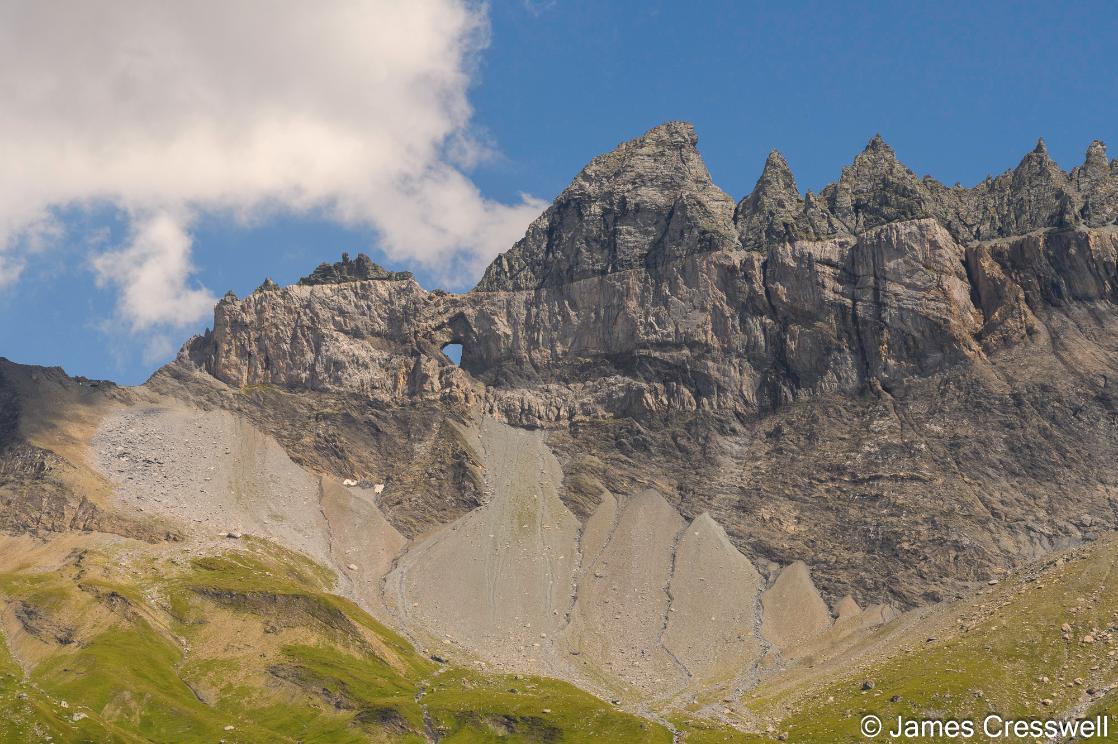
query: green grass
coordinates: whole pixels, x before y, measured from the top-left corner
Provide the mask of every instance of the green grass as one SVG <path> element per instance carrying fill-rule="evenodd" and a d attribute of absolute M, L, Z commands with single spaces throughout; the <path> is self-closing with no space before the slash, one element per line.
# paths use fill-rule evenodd
<path fill-rule="evenodd" d="M 6 573 L 0 575 L 0 593 L 12 597 L 18 597 L 24 602 L 46 610 L 57 607 L 66 601 L 74 590 L 73 585 L 62 581 L 53 574 Z"/>
<path fill-rule="evenodd" d="M 62 652 L 37 667 L 32 676 L 33 681 L 59 698 L 81 705 L 146 738 L 158 741 L 200 741 L 221 738 L 222 724 L 206 706 L 200 703 L 176 673 L 182 652 L 140 619 L 127 628 L 114 628 L 95 637 L 82 647 L 72 652 Z"/>
<path fill-rule="evenodd" d="M 444 736 L 442 742 L 619 742 L 672 742 L 671 733 L 662 726 L 623 712 L 567 683 L 539 677 L 481 676 L 465 670 L 453 670 L 434 678 L 423 699 L 436 726 Z"/>
<path fill-rule="evenodd" d="M 812 691 L 809 697 L 790 703 L 799 710 L 786 718 L 780 727 L 792 742 L 863 742 L 858 728 L 862 715 L 873 713 L 887 722 L 900 715 L 910 718 L 931 717 L 980 720 L 991 712 L 1008 717 L 1050 717 L 1080 704 L 1086 686 L 1115 683 L 1117 659 L 1107 656 L 1107 643 L 1083 644 L 1079 640 L 1094 627 L 1105 629 L 1118 620 L 1118 594 L 1109 583 L 1117 552 L 1112 544 L 1088 553 L 1086 558 L 1058 567 L 1038 580 L 1003 584 L 953 608 L 960 619 L 934 640 L 915 638 L 898 654 Z M 747 707 L 758 713 L 779 708 L 781 697 L 766 698 L 763 689 L 746 698 Z M 1065 622 L 1073 626 L 1070 640 L 1063 639 L 1061 627 Z M 1114 713 L 1115 701 L 1112 697 L 1108 705 L 1095 706 Z M 863 680 L 873 680 L 873 690 L 862 691 Z"/>
<path fill-rule="evenodd" d="M 335 575 L 301 556 L 261 540 L 243 540 L 232 551 L 183 563 L 172 556 L 131 556 L 89 551 L 84 554 L 82 572 L 71 566 L 46 574 L 28 570 L 0 576 L 0 601 L 35 606 L 45 627 L 77 627 L 77 641 L 61 645 L 46 631 L 34 648 L 50 650 L 27 676 L 0 643 L 0 741 L 27 741 L 50 735 L 55 742 L 295 742 L 341 744 L 361 742 L 423 743 L 428 725 L 442 730 L 448 742 L 671 742 L 665 728 L 622 712 L 573 686 L 550 680 L 487 676 L 459 669 L 438 673 L 438 666 L 353 603 L 329 592 Z"/>
<path fill-rule="evenodd" d="M 672 716 L 670 720 L 675 727 L 683 733 L 686 744 L 748 744 L 759 741 L 770 741 L 770 739 L 750 734 L 746 734 L 730 726 L 700 719 L 681 714 Z"/>

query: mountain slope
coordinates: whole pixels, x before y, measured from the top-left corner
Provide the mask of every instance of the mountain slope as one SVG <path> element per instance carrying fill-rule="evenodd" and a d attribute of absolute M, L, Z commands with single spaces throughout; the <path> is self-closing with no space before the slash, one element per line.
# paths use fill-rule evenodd
<path fill-rule="evenodd" d="M 109 741 L 476 741 L 499 735 L 510 741 L 584 740 L 601 735 L 616 741 L 671 741 L 670 733 L 653 723 L 641 721 L 565 684 L 534 678 L 481 675 L 431 662 L 351 603 L 327 592 L 333 577 L 307 559 L 262 541 L 244 538 L 235 547 L 168 551 L 125 540 L 82 535 L 43 542 L 29 538 L 5 538 L 0 554 L 23 559 L 0 570 L 0 610 L 6 638 L 0 705 L 5 708 L 5 741 Z"/>
<path fill-rule="evenodd" d="M 0 591 L 5 644 L 0 695 L 16 735 L 101 740 L 296 740 L 749 741 L 789 732 L 797 742 L 850 737 L 859 710 L 1037 711 L 1042 691 L 1060 713 L 1112 705 L 1107 588 L 1118 509 L 1116 378 L 1118 374 L 1118 169 L 1094 143 L 1083 166 L 1064 174 L 1039 145 L 1015 170 L 966 190 L 915 177 L 879 137 L 822 193 L 801 196 L 785 161 L 773 153 L 754 191 L 735 206 L 709 179 L 691 126 L 672 122 L 595 159 L 468 294 L 423 290 L 410 274 L 384 271 L 365 256 L 324 265 L 290 288 L 267 281 L 245 299 L 228 294 L 215 308 L 214 326 L 142 386 L 127 389 L 0 361 Z M 1047 631 L 1066 623 L 1096 640 L 1077 644 Z M 978 698 L 972 658 L 996 665 Z M 1022 696 L 1010 688 L 1021 676 L 1050 678 Z M 450 342 L 464 345 L 459 366 L 441 351 Z"/>

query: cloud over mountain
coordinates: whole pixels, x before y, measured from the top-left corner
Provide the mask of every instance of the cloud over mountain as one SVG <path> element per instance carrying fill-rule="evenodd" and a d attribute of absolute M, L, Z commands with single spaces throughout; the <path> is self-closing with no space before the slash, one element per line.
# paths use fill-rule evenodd
<path fill-rule="evenodd" d="M 119 288 L 121 316 L 134 331 L 195 321 L 207 313 L 213 295 L 192 279 L 190 226 L 199 214 L 218 212 L 249 221 L 277 212 L 316 211 L 344 224 L 372 226 L 387 254 L 432 266 L 479 266 L 517 239 L 543 205 L 529 196 L 512 205 L 486 200 L 463 170 L 486 151 L 471 135 L 467 94 L 474 57 L 488 42 L 485 8 L 458 0 L 280 2 L 93 2 L 76 4 L 15 2 L 0 7 L 0 248 L 0 286 L 18 280 L 19 269 L 58 238 L 57 209 L 110 206 L 128 217 L 130 237 L 92 260 L 100 281 Z"/>

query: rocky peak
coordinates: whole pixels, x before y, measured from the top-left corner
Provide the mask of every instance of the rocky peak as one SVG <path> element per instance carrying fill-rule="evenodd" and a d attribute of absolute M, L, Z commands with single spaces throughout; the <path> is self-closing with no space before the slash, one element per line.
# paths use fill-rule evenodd
<path fill-rule="evenodd" d="M 643 267 L 653 269 L 684 256 L 744 248 L 757 252 L 775 243 L 856 236 L 884 224 L 933 217 L 961 244 L 1080 224 L 1095 227 L 1118 222 L 1118 161 L 1108 162 L 1103 143 L 1091 143 L 1085 164 L 1066 174 L 1052 159 L 1042 138 L 1014 169 L 969 188 L 947 187 L 929 175 L 919 180 L 878 133 L 837 179 L 816 195 L 801 196 L 790 168 L 780 152 L 772 151 L 753 190 L 735 206 L 713 183 L 696 147 L 697 138 L 691 124 L 670 121 L 592 160 L 529 229 L 523 238 L 491 264 L 476 289 L 480 291 L 539 289 Z"/>
<path fill-rule="evenodd" d="M 860 231 L 894 221 L 930 216 L 928 192 L 914 173 L 898 161 L 894 151 L 878 133 L 843 172 L 838 182 L 825 188 L 822 193 L 830 211 L 852 231 Z"/>
<path fill-rule="evenodd" d="M 743 247 L 757 251 L 767 244 L 800 240 L 814 240 L 838 234 L 843 229 L 826 208 L 810 193 L 807 199 L 801 197 L 794 177 L 784 157 L 778 151 L 773 150 L 753 191 L 739 203 L 735 211 L 734 219 Z"/>
<path fill-rule="evenodd" d="M 374 262 L 365 253 L 359 253 L 356 260 L 351 260 L 348 253 L 343 253 L 341 261 L 332 264 L 322 263 L 309 275 L 300 279 L 298 285 L 313 285 L 334 284 L 357 281 L 370 280 L 405 280 L 413 277 L 412 272 L 390 272 Z"/>
<path fill-rule="evenodd" d="M 985 200 L 1002 219 L 997 231 L 1002 235 L 1021 234 L 1032 230 L 1050 227 L 1065 227 L 1077 221 L 1069 176 L 1050 157 L 1044 139 L 1040 138 L 1033 150 L 1028 153 L 1011 173 L 1003 175 L 993 182 L 991 200 Z"/>
<path fill-rule="evenodd" d="M 1049 178 L 1056 180 L 1066 179 L 1067 176 L 1052 159 L 1043 138 L 1039 138 L 1037 143 L 1033 150 L 1026 154 L 1014 171 L 1015 177 L 1022 179 Z"/>
<path fill-rule="evenodd" d="M 894 157 L 895 160 L 895 154 L 890 146 L 885 141 L 880 133 L 876 133 L 873 138 L 869 141 L 864 151 L 865 152 L 882 152 Z"/>
<path fill-rule="evenodd" d="M 1089 226 L 1099 226 L 1114 223 L 1118 215 L 1118 161 L 1111 162 L 1108 158 L 1106 146 L 1102 141 L 1094 140 L 1088 148 L 1083 164 L 1072 170 L 1070 177 L 1072 187 L 1079 193 L 1082 202 L 1079 212 L 1079 218 Z"/>
<path fill-rule="evenodd" d="M 1107 153 L 1106 145 L 1101 140 L 1094 140 L 1088 147 L 1083 165 L 1076 169 L 1073 173 L 1083 176 L 1090 180 L 1105 177 L 1110 174 L 1110 163 Z M 1077 182 L 1077 186 L 1083 187 Z"/>
<path fill-rule="evenodd" d="M 761 175 L 752 192 L 740 202 L 735 210 L 734 220 L 744 247 L 757 249 L 768 243 L 788 241 L 806 237 L 804 205 L 793 175 L 786 161 L 778 151 L 772 150 L 768 157 Z"/>
<path fill-rule="evenodd" d="M 779 151 L 774 149 L 769 154 L 756 188 L 778 193 L 782 192 L 794 194 L 798 201 L 799 193 L 793 174 L 784 157 Z"/>
<path fill-rule="evenodd" d="M 687 255 L 736 247 L 738 240 L 732 223 L 733 202 L 715 186 L 696 148 L 697 138 L 691 124 L 670 121 L 592 160 L 544 213 L 529 228 L 526 235 L 487 269 L 477 291 L 536 289 L 656 264 Z"/>

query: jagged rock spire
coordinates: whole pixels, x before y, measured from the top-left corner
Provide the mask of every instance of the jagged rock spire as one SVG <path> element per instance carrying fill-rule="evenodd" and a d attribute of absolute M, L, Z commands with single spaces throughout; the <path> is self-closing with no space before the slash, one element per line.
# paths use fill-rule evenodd
<path fill-rule="evenodd" d="M 1067 226 L 1077 221 L 1075 204 L 1077 200 L 1072 192 L 1070 178 L 1051 158 L 1043 138 L 1039 138 L 1033 150 L 1026 154 L 1012 174 L 1007 185 L 1005 177 L 995 179 L 994 208 L 1001 213 L 1002 228 L 1010 234 L 1021 233 L 1041 227 Z"/>
<path fill-rule="evenodd" d="M 771 150 L 761 174 L 752 192 L 740 202 L 735 210 L 734 220 L 743 245 L 748 248 L 758 248 L 767 243 L 806 238 L 803 219 L 804 205 L 792 173 L 785 159 L 777 150 Z"/>
<path fill-rule="evenodd" d="M 798 190 L 794 176 L 783 155 L 778 150 L 772 149 L 768 156 L 757 186 L 764 184 L 776 187 L 786 192 L 794 193 L 798 196 Z"/>
<path fill-rule="evenodd" d="M 887 144 L 880 133 L 876 133 L 867 144 L 864 150 L 866 152 L 884 151 L 893 152 L 892 148 Z"/>
<path fill-rule="evenodd" d="M 1073 187 L 1079 194 L 1082 203 L 1079 209 L 1079 218 L 1088 226 L 1098 226 L 1112 224 L 1118 219 L 1118 161 L 1113 162 L 1109 161 L 1105 143 L 1095 139 L 1087 149 L 1084 163 L 1073 170 L 1070 179 Z"/>
<path fill-rule="evenodd" d="M 1046 176 L 1058 173 L 1066 178 L 1066 175 L 1052 159 L 1049 153 L 1043 137 L 1041 137 L 1034 148 L 1022 158 L 1014 172 L 1028 178 L 1033 178 L 1039 175 Z"/>
<path fill-rule="evenodd" d="M 656 264 L 686 255 L 736 247 L 738 241 L 732 221 L 733 201 L 714 185 L 696 148 L 697 138 L 693 126 L 682 121 L 663 124 L 591 161 L 555 201 L 529 228 L 524 238 L 491 264 L 476 289 L 482 291 L 543 288 L 591 277 Z"/>
<path fill-rule="evenodd" d="M 813 198 L 808 201 L 801 197 L 794 177 L 785 159 L 777 150 L 772 150 L 768 157 L 761 175 L 753 191 L 737 205 L 734 218 L 742 244 L 747 249 L 759 249 L 767 243 L 817 239 L 832 236 L 842 230 L 829 212 Z"/>
<path fill-rule="evenodd" d="M 1088 183 L 1092 183 L 1097 179 L 1106 177 L 1112 168 L 1108 157 L 1106 145 L 1101 140 L 1094 140 L 1087 149 L 1083 165 L 1073 170 L 1073 180 L 1079 181 L 1079 177 L 1085 178 Z"/>

